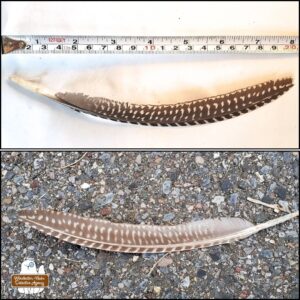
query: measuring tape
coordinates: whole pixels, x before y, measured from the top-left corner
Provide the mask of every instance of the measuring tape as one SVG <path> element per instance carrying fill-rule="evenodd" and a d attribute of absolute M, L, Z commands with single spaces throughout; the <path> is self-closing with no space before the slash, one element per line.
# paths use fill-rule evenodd
<path fill-rule="evenodd" d="M 2 53 L 29 54 L 99 54 L 110 53 L 151 54 L 168 54 L 215 53 L 274 53 L 278 54 L 287 53 L 298 53 L 299 43 L 299 38 L 296 36 L 184 36 L 182 37 L 176 36 L 80 36 L 33 35 L 29 36 L 17 35 L 19 36 L 6 36 L 2 37 Z"/>

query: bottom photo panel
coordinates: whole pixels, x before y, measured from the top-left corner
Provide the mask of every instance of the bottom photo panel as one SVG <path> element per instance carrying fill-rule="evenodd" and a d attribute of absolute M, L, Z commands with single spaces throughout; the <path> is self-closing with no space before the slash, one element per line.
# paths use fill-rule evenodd
<path fill-rule="evenodd" d="M 1 200 L 1 299 L 31 298 L 116 299 L 138 298 L 142 299 L 155 298 L 178 299 L 201 298 L 238 299 L 277 298 L 299 299 L 299 157 L 297 152 L 153 152 L 149 151 L 77 152 L 1 152 L 2 175 Z"/>

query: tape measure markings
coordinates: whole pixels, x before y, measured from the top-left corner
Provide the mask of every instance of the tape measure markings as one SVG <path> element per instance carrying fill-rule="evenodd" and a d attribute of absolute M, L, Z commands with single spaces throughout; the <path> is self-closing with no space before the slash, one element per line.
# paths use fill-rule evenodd
<path fill-rule="evenodd" d="M 299 44 L 299 40 L 297 36 L 60 36 L 41 35 L 35 36 L 19 36 L 2 37 L 2 42 L 3 50 L 10 43 L 15 45 L 15 49 L 3 51 L 3 53 L 30 54 L 39 54 L 60 53 L 62 54 L 75 53 L 131 53 L 129 54 L 142 53 L 161 54 L 182 53 L 186 54 L 191 53 L 298 53 Z"/>

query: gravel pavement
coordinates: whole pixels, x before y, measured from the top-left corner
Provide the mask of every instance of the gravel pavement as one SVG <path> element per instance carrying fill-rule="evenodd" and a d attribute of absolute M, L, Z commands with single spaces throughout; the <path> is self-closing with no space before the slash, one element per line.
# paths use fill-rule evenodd
<path fill-rule="evenodd" d="M 269 203 L 280 203 L 293 211 L 299 209 L 299 168 L 298 153 L 284 152 L 89 152 L 74 165 L 68 166 L 82 157 L 85 152 L 2 152 L 1 217 L 1 298 L 26 298 L 10 285 L 11 274 L 20 272 L 21 265 L 26 257 L 32 257 L 38 266 L 44 265 L 45 272 L 50 274 L 50 287 L 39 294 L 28 296 L 32 298 L 178 298 L 250 298 L 299 298 L 299 220 L 295 219 L 261 232 L 239 242 L 167 255 L 150 271 L 154 264 L 165 254 L 134 254 L 112 253 L 73 245 L 45 235 L 17 221 L 17 213 L 20 209 L 49 208 L 81 215 L 106 219 L 115 222 L 158 224 L 174 224 L 218 216 L 238 216 L 255 223 L 262 222 L 280 216 L 271 209 L 245 201 L 248 196 Z"/>

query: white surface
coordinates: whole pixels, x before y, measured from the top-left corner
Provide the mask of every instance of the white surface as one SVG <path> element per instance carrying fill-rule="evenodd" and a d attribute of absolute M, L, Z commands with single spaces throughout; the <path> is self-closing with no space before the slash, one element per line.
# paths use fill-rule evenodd
<path fill-rule="evenodd" d="M 285 56 L 207 55 L 70 55 L 2 55 L 2 148 L 53 148 L 86 148 L 93 147 L 126 148 L 130 147 L 173 148 L 287 148 L 298 147 L 298 57 L 294 55 Z M 2 34 L 41 34 L 160 35 L 267 34 L 298 35 L 298 2 L 209 3 L 203 2 L 141 3 L 43 2 L 2 2 Z M 50 89 L 83 92 L 93 96 L 98 96 L 139 103 L 168 103 L 195 99 L 229 91 L 266 80 L 279 78 L 289 75 L 294 77 L 295 85 L 292 89 L 272 103 L 245 115 L 227 121 L 197 126 L 168 128 L 164 127 L 149 127 L 118 123 L 80 114 L 54 103 L 46 98 L 26 91 L 9 82 L 7 77 L 16 72 L 28 78 L 41 78 Z"/>

